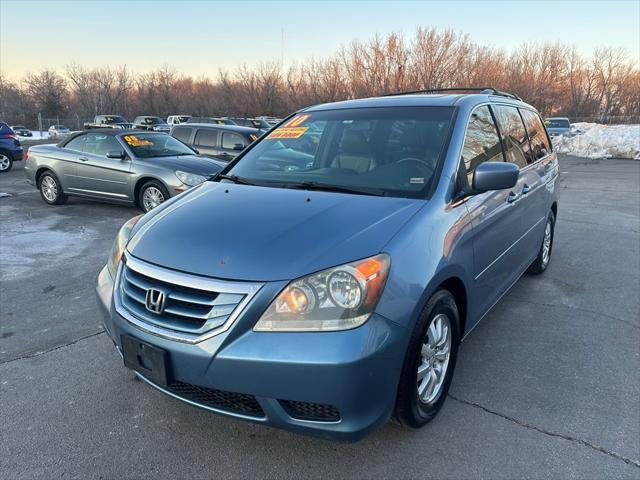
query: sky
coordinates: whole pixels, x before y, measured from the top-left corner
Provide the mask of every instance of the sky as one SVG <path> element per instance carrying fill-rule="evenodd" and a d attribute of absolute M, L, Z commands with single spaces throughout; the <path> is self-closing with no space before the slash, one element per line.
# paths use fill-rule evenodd
<path fill-rule="evenodd" d="M 254 66 L 263 61 L 283 61 L 285 66 L 314 57 L 321 58 L 331 55 L 342 45 L 356 39 L 366 40 L 378 33 L 401 32 L 408 39 L 418 26 L 434 26 L 466 33 L 479 44 L 512 49 L 525 42 L 561 42 L 577 46 L 581 53 L 588 55 L 600 45 L 625 47 L 632 58 L 640 62 L 640 0 L 618 1 L 542 1 L 334 1 L 278 1 L 104 0 L 100 1 L 16 0 L 0 0 L 0 72 L 13 80 L 48 67 L 61 71 L 69 64 L 79 64 L 88 68 L 125 65 L 136 74 L 168 64 L 184 75 L 215 77 L 220 69 L 233 72 L 240 65 Z"/>

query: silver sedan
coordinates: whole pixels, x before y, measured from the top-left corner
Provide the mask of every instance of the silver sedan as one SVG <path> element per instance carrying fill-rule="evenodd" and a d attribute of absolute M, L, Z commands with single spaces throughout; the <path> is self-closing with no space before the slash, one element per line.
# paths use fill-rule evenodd
<path fill-rule="evenodd" d="M 69 195 L 135 205 L 147 212 L 168 199 L 204 181 L 221 170 L 225 164 L 199 155 L 196 151 L 166 133 L 113 130 L 85 131 L 72 136 L 56 145 L 39 145 L 31 147 L 26 155 L 25 172 L 28 181 L 39 189 L 43 199 L 47 204 L 58 205 L 65 203 Z"/>

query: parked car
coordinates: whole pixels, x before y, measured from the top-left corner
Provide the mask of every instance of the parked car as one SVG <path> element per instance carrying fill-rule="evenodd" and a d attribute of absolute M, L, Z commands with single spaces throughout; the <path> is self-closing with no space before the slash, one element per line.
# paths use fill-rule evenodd
<path fill-rule="evenodd" d="M 277 118 L 272 116 L 260 116 L 255 118 L 266 121 L 270 126 L 274 126 L 278 124 L 282 119 Z"/>
<path fill-rule="evenodd" d="M 167 123 L 171 126 L 186 123 L 189 118 L 192 116 L 188 115 L 172 115 L 174 116 L 169 116 L 167 119 Z"/>
<path fill-rule="evenodd" d="M 190 123 L 212 124 L 225 125 L 236 125 L 233 121 L 227 118 L 219 117 L 190 117 L 185 123 L 189 124 Z"/>
<path fill-rule="evenodd" d="M 550 117 L 545 119 L 545 124 L 548 132 L 550 136 L 568 135 L 571 131 L 571 125 L 569 119 L 565 117 Z"/>
<path fill-rule="evenodd" d="M 259 130 L 261 134 L 271 129 L 272 125 L 270 125 L 267 121 L 263 119 L 251 118 L 246 118 L 230 117 L 229 119 L 233 121 L 236 125 L 254 128 Z"/>
<path fill-rule="evenodd" d="M 171 131 L 171 135 L 186 144 L 196 149 L 199 153 L 210 157 L 228 162 L 232 160 L 249 145 L 261 135 L 261 132 L 255 128 L 243 127 L 232 125 L 220 125 L 187 123 L 183 125 L 174 126 Z"/>
<path fill-rule="evenodd" d="M 14 161 L 21 161 L 23 158 L 23 149 L 14 131 L 4 122 L 0 122 L 0 173 L 8 172 L 12 167 Z"/>
<path fill-rule="evenodd" d="M 16 135 L 24 137 L 32 137 L 33 135 L 31 131 L 24 126 L 10 126 L 11 129 Z"/>
<path fill-rule="evenodd" d="M 106 128 L 113 129 L 129 129 L 133 128 L 133 124 L 127 121 L 124 117 L 117 115 L 96 115 L 93 122 L 84 123 L 84 130 L 101 128 L 102 129 Z"/>
<path fill-rule="evenodd" d="M 137 129 L 152 131 L 158 131 L 168 133 L 170 132 L 171 128 L 162 118 L 155 116 L 139 116 L 134 119 L 134 128 Z"/>
<path fill-rule="evenodd" d="M 68 196 L 72 195 L 126 204 L 133 204 L 147 212 L 174 196 L 202 182 L 208 177 L 220 171 L 224 163 L 199 156 L 192 149 L 165 133 L 134 130 L 125 131 L 105 129 L 100 131 L 87 131 L 78 133 L 56 145 L 39 145 L 31 147 L 25 166 L 25 173 L 28 181 L 39 189 L 43 200 L 50 205 L 59 205 L 65 203 Z"/>
<path fill-rule="evenodd" d="M 395 415 L 403 425 L 419 428 L 434 418 L 447 398 L 460 342 L 525 271 L 538 275 L 548 267 L 552 250 L 559 189 L 558 162 L 542 121 L 534 108 L 512 95 L 489 89 L 477 93 L 405 94 L 319 105 L 298 112 L 269 134 L 258 139 L 215 177 L 147 215 L 126 222 L 117 237 L 109 261 L 98 276 L 97 291 L 106 330 L 128 367 L 152 387 L 192 405 L 245 420 L 324 437 L 357 440 Z M 322 137 L 313 153 L 301 152 L 301 161 L 273 162 L 273 152 L 297 151 L 288 144 L 314 131 Z"/>
<path fill-rule="evenodd" d="M 62 125 L 53 125 L 49 127 L 48 132 L 48 136 L 50 137 L 54 137 L 69 135 L 70 131 L 66 126 Z"/>

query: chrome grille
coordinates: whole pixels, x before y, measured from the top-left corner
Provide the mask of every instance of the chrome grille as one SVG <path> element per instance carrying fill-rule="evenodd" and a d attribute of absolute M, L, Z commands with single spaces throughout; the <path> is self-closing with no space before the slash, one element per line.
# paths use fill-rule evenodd
<path fill-rule="evenodd" d="M 127 255 L 120 269 L 118 277 L 118 295 L 116 309 L 120 306 L 136 319 L 155 327 L 173 332 L 184 332 L 186 341 L 195 341 L 204 339 L 196 337 L 211 331 L 215 334 L 217 329 L 226 329 L 261 285 L 250 283 L 229 282 L 191 275 L 165 269 L 146 263 Z M 162 311 L 157 313 L 147 308 L 147 293 L 150 289 L 161 292 L 166 296 Z"/>

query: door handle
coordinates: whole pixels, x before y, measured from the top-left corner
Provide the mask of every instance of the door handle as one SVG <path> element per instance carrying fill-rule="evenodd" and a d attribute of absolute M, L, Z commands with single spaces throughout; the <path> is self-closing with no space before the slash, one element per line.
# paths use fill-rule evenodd
<path fill-rule="evenodd" d="M 508 196 L 507 201 L 508 203 L 512 203 L 516 201 L 520 196 L 520 194 L 517 194 L 512 191 L 511 191 Z"/>
<path fill-rule="evenodd" d="M 522 195 L 525 195 L 531 191 L 531 187 L 528 185 L 526 183 L 523 187 L 522 191 Z"/>
<path fill-rule="evenodd" d="M 89 159 L 86 157 L 80 157 L 79 160 L 83 162 L 87 162 Z"/>

